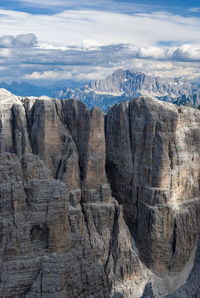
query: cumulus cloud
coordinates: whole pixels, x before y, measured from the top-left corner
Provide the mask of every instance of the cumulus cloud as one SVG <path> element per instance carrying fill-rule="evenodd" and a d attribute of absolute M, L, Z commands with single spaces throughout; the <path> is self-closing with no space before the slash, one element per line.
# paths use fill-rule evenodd
<path fill-rule="evenodd" d="M 24 47 L 32 47 L 37 45 L 37 39 L 35 35 L 36 34 L 30 33 L 28 34 L 22 34 L 18 35 L 15 37 L 12 35 L 5 35 L 1 37 L 0 38 L 0 48 L 7 48 Z"/>
<path fill-rule="evenodd" d="M 174 60 L 192 61 L 200 61 L 200 45 L 196 46 L 197 45 L 190 45 L 187 44 L 183 45 L 174 50 L 174 52 L 172 54 L 172 58 L 176 59 Z"/>
<path fill-rule="evenodd" d="M 147 48 L 142 47 L 140 48 L 138 48 L 138 55 L 136 56 L 143 58 L 150 58 L 161 59 L 165 59 L 166 57 L 166 50 L 158 47 L 145 47 Z"/>
<path fill-rule="evenodd" d="M 18 35 L 15 39 L 14 37 L 14 46 L 19 47 L 32 47 L 37 45 L 37 39 L 35 35 L 36 34 L 30 33 L 28 34 L 22 34 Z"/>
<path fill-rule="evenodd" d="M 64 79 L 71 79 L 73 78 L 71 73 L 70 72 L 62 71 L 49 71 L 39 72 L 35 71 L 30 74 L 26 74 L 24 77 L 25 79 L 38 80 L 44 80 L 49 79 L 47 80 Z"/>

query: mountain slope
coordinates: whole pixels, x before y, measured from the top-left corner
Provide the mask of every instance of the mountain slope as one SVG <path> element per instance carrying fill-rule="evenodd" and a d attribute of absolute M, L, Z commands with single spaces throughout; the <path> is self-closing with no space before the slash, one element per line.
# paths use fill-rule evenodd
<path fill-rule="evenodd" d="M 152 77 L 140 72 L 119 69 L 105 79 L 92 82 L 74 90 L 68 88 L 61 90 L 57 93 L 57 98 L 72 98 L 79 99 L 85 103 L 90 107 L 96 105 L 100 107 L 105 111 L 111 106 L 116 103 L 121 102 L 124 100 L 129 100 L 144 95 L 151 96 L 161 100 L 173 102 L 181 104 L 189 103 L 193 105 L 198 105 L 200 102 L 200 89 L 198 86 L 183 82 L 176 79 L 167 80 L 159 77 Z"/>

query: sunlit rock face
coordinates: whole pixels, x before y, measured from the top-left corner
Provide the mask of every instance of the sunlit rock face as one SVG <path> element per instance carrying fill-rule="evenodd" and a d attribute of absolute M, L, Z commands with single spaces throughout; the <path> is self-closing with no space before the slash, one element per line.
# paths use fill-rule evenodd
<path fill-rule="evenodd" d="M 124 216 L 139 249 L 141 258 L 152 271 L 161 276 L 167 272 L 181 270 L 188 261 L 197 241 L 200 219 L 200 192 L 199 183 L 200 165 L 199 161 L 200 149 L 200 112 L 194 109 L 186 108 L 177 108 L 174 104 L 162 103 L 150 98 L 139 98 L 138 100 L 119 104 L 109 110 L 106 120 L 107 168 L 109 180 L 111 184 L 113 196 L 124 206 Z"/>
<path fill-rule="evenodd" d="M 98 108 L 89 109 L 82 103 L 76 100 L 54 100 L 46 97 L 40 98 L 19 98 L 1 89 L 0 96 L 0 261 L 0 297 L 140 297 L 151 291 L 155 297 L 163 297 L 184 284 L 193 264 L 197 239 L 199 231 L 199 168 L 200 112 L 189 108 L 178 109 L 170 104 L 161 103 L 149 98 L 139 98 L 134 102 L 118 104 L 110 110 L 107 116 Z"/>

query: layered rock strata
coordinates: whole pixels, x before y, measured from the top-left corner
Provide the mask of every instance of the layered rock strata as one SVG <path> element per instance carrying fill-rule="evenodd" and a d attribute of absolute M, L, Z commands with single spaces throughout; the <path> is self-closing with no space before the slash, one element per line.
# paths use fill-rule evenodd
<path fill-rule="evenodd" d="M 163 297 L 184 284 L 192 267 L 199 230 L 199 181 L 200 165 L 199 161 L 200 121 L 200 112 L 189 108 L 180 108 L 148 98 L 140 98 L 134 101 L 113 106 L 106 117 L 99 108 L 88 109 L 84 104 L 76 100 L 56 100 L 45 97 L 22 99 L 1 89 L 0 96 L 0 289 L 0 297 L 136 297 L 147 296 L 149 292 L 156 297 Z"/>

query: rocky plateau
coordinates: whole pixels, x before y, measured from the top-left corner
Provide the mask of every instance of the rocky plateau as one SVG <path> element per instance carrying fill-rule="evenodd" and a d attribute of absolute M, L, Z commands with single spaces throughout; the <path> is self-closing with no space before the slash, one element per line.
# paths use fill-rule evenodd
<path fill-rule="evenodd" d="M 119 103 L 110 108 L 106 116 L 100 108 L 95 107 L 89 110 L 85 104 L 77 100 L 60 100 L 47 97 L 33 98 L 17 97 L 4 89 L 0 89 L 0 297 L 58 298 L 119 298 L 200 297 L 200 245 L 199 241 L 200 223 L 200 111 L 187 107 L 180 107 L 148 97 L 140 97 L 132 101 Z"/>

